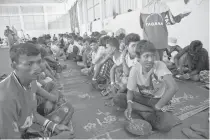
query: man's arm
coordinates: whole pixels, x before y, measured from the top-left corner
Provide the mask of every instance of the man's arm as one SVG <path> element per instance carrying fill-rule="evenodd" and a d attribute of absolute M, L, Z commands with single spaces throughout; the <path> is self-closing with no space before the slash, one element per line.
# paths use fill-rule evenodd
<path fill-rule="evenodd" d="M 53 129 L 54 126 L 58 126 L 58 125 L 51 121 L 40 115 L 36 110 L 36 108 L 35 108 L 33 113 L 34 115 L 34 119 L 35 117 L 34 122 L 35 122 L 44 127 L 46 127 L 46 129 L 50 130 L 54 130 Z M 57 129 L 57 127 L 54 128 Z"/>
<path fill-rule="evenodd" d="M 174 61 L 177 68 L 178 68 L 179 65 L 178 62 L 181 56 L 184 54 L 189 50 L 189 46 L 187 46 L 181 50 L 174 58 Z"/>
<path fill-rule="evenodd" d="M 179 45 L 176 45 L 176 49 L 179 53 L 182 49 Z"/>
<path fill-rule="evenodd" d="M 6 29 L 4 32 L 4 34 L 7 38 L 8 37 L 8 33 Z"/>
<path fill-rule="evenodd" d="M 48 100 L 53 102 L 57 102 L 57 101 L 59 97 L 56 96 L 47 92 L 47 91 L 42 88 L 38 86 L 37 87 L 37 92 L 38 94 L 46 99 L 48 99 Z"/>
<path fill-rule="evenodd" d="M 22 135 L 20 131 L 19 130 L 19 126 L 17 120 L 18 120 L 17 107 L 15 103 L 15 100 L 7 101 L 3 100 L 5 101 L 0 101 L 0 139 L 21 139 L 21 135 Z"/>
<path fill-rule="evenodd" d="M 94 59 L 93 61 L 92 59 L 92 63 L 95 64 L 96 64 L 100 61 L 104 54 L 105 49 L 101 47 L 99 47 L 99 50 L 98 50 Z"/>
<path fill-rule="evenodd" d="M 160 109 L 168 103 L 172 98 L 178 90 L 178 87 L 174 79 L 171 74 L 166 74 L 168 75 L 163 76 L 164 81 L 166 85 L 166 89 L 165 92 L 161 98 L 155 106 L 157 109 Z"/>
<path fill-rule="evenodd" d="M 130 69 L 127 64 L 125 59 L 123 59 L 123 74 L 124 72 L 125 76 L 129 76 Z"/>
<path fill-rule="evenodd" d="M 127 101 L 132 101 L 133 99 L 133 94 L 135 90 L 136 92 L 137 87 L 136 76 L 137 78 L 136 72 L 136 68 L 134 67 L 133 66 L 129 74 L 127 86 L 128 91 L 127 94 Z M 131 103 L 128 103 L 128 106 L 131 106 Z"/>
<path fill-rule="evenodd" d="M 140 19 L 139 17 L 140 22 L 140 26 L 143 30 L 143 25 L 142 14 L 140 12 Z"/>
<path fill-rule="evenodd" d="M 53 76 L 54 74 L 54 72 L 46 61 L 45 62 L 46 68 L 50 71 Z"/>
<path fill-rule="evenodd" d="M 44 58 L 54 63 L 58 63 L 58 62 L 54 60 L 52 56 L 47 56 Z"/>
<path fill-rule="evenodd" d="M 189 15 L 189 13 L 185 14 L 180 14 L 176 16 L 173 16 L 173 15 L 169 9 L 166 13 L 166 18 L 165 16 L 166 24 L 169 25 L 173 25 L 180 22 L 182 19 L 183 18 Z"/>

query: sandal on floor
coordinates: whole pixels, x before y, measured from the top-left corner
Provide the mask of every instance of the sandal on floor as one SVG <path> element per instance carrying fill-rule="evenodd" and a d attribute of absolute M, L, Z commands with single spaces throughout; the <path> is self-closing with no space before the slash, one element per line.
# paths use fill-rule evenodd
<path fill-rule="evenodd" d="M 97 89 L 98 85 L 97 80 L 92 80 L 91 83 L 93 88 Z"/>
<path fill-rule="evenodd" d="M 114 104 L 113 100 L 108 100 L 110 101 L 106 101 L 104 102 L 105 106 L 112 106 L 110 107 L 114 106 Z"/>
<path fill-rule="evenodd" d="M 182 131 L 182 133 L 186 135 L 189 139 L 203 139 L 205 138 L 199 135 L 195 133 L 197 132 L 190 130 L 192 129 L 187 128 L 183 128 Z"/>
<path fill-rule="evenodd" d="M 104 90 L 100 92 L 102 96 L 107 96 L 109 93 L 105 90 Z"/>
<path fill-rule="evenodd" d="M 208 138 L 209 137 L 208 132 L 208 130 L 201 128 L 200 124 L 192 124 L 190 127 L 192 130 L 196 132 L 196 134 L 200 135 L 206 138 Z"/>
<path fill-rule="evenodd" d="M 103 98 L 105 100 L 109 100 L 114 98 L 114 95 L 110 94 L 107 94 L 109 95 Z"/>
<path fill-rule="evenodd" d="M 104 84 L 98 84 L 98 89 L 101 90 L 106 90 L 106 87 L 108 87 Z"/>

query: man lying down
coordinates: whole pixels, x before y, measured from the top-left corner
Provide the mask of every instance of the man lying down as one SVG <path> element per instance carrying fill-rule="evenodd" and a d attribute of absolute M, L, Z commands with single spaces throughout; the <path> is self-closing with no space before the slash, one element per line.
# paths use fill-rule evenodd
<path fill-rule="evenodd" d="M 37 85 L 37 79 L 41 72 L 41 68 L 40 66 L 42 62 L 41 56 L 39 48 L 35 45 L 30 43 L 21 43 L 23 44 L 14 45 L 10 50 L 11 65 L 14 71 L 10 74 L 7 78 L 0 82 L 0 139 L 9 139 L 32 138 L 26 136 L 30 127 L 34 124 L 38 124 L 38 126 L 42 129 L 37 131 L 37 136 L 39 137 L 62 138 L 66 139 L 71 137 L 73 130 L 71 123 L 71 119 L 74 111 L 72 106 L 64 97 L 54 95 L 48 92 L 41 87 Z M 53 111 L 49 112 L 50 113 L 40 115 L 37 111 L 37 94 L 45 99 L 45 103 L 50 102 L 50 105 L 53 105 Z M 45 110 L 45 108 L 42 109 Z"/>

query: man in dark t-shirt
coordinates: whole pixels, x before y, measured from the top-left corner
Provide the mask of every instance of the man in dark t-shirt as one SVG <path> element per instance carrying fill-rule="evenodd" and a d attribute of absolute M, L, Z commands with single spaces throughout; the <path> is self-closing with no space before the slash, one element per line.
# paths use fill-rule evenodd
<path fill-rule="evenodd" d="M 199 75 L 200 71 L 207 70 L 209 70 L 209 57 L 208 52 L 203 46 L 202 42 L 198 40 L 194 40 L 196 41 L 192 41 L 190 45 L 185 47 L 185 48 L 176 55 L 174 61 L 175 59 L 175 63 L 176 67 L 180 74 L 185 74 L 183 75 L 182 75 L 184 79 L 190 79 L 195 81 L 199 80 Z"/>
<path fill-rule="evenodd" d="M 165 3 L 160 1 L 161 0 L 150 0 L 150 1 L 142 10 L 140 14 L 140 25 L 143 30 L 144 39 L 148 40 L 154 44 L 159 56 L 159 57 L 156 58 L 162 60 L 163 53 L 166 49 L 168 45 L 168 34 L 167 25 L 172 25 L 181 21 L 181 19 L 189 15 L 190 13 L 191 12 L 186 12 L 182 14 L 176 15 L 178 16 L 173 16 L 169 8 Z"/>

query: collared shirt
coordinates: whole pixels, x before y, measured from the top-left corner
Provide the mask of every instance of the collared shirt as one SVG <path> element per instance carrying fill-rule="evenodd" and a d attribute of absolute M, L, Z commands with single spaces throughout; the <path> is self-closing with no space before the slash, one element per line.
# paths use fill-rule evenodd
<path fill-rule="evenodd" d="M 36 83 L 34 82 L 31 83 L 31 87 L 30 89 L 24 88 L 24 87 L 20 82 L 14 72 L 12 72 L 9 76 L 2 81 L 0 83 L 0 138 L 3 139 L 20 139 L 22 134 L 32 125 L 33 121 L 44 121 L 39 118 L 36 118 L 36 114 L 35 116 L 37 105 L 36 96 L 36 92 L 37 88 L 36 87 Z"/>
<path fill-rule="evenodd" d="M 20 86 L 26 91 L 28 89 L 22 85 L 19 80 L 17 76 L 15 71 L 14 70 L 12 74 L 14 75 L 14 78 L 19 85 Z"/>

